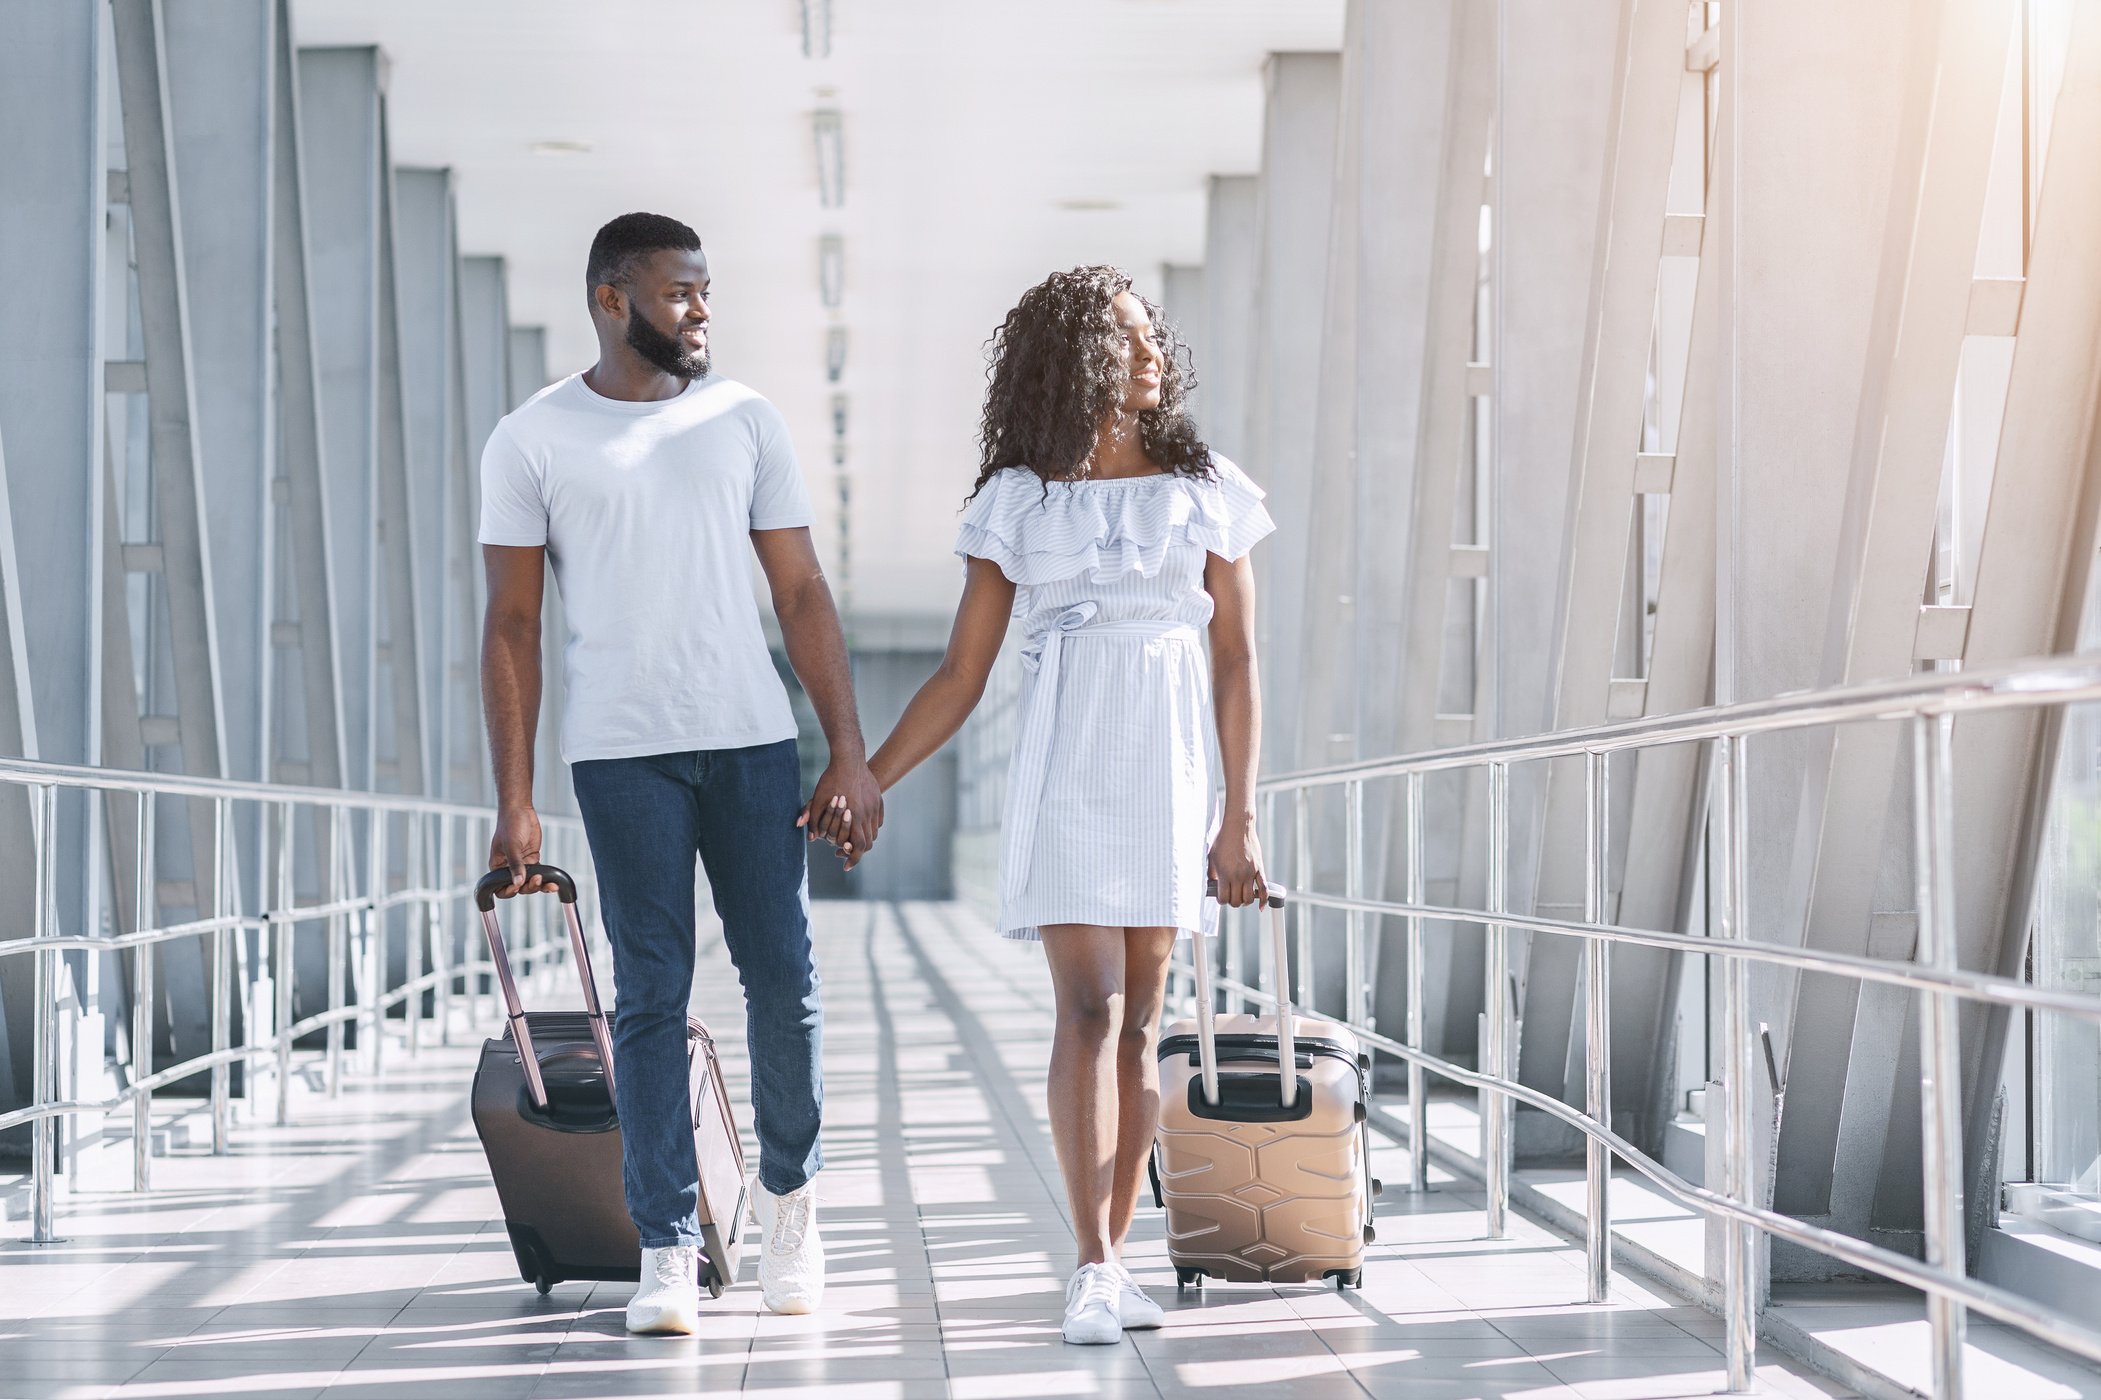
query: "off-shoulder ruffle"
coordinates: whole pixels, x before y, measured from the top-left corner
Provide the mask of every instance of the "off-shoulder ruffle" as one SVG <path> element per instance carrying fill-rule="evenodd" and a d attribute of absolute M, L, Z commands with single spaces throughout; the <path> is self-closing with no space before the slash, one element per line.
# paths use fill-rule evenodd
<path fill-rule="evenodd" d="M 1214 455 L 1214 479 L 1180 475 L 1050 484 L 1047 495 L 1041 479 L 1027 470 L 1009 469 L 997 474 L 967 507 L 954 551 L 959 555 L 989 559 L 1017 585 L 1040 585 L 1082 576 L 1104 581 L 1132 572 L 1154 577 L 1164 568 L 1170 548 L 1195 545 L 1229 560 L 1237 560 L 1276 527 L 1263 504 L 1264 494 L 1234 463 Z"/>

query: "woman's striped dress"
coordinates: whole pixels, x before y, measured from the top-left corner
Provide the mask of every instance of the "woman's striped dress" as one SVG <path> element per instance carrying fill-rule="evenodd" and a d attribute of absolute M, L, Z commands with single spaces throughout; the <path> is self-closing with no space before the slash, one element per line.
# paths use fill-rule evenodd
<path fill-rule="evenodd" d="M 955 552 L 992 561 L 1017 585 L 1014 613 L 1023 634 L 1025 681 L 1002 832 L 999 930 L 1007 938 L 1036 940 L 1045 924 L 1194 929 L 1217 913 L 1203 892 L 1216 803 L 1212 788 L 1215 735 L 1203 634 L 1214 609 L 1203 582 L 1208 554 L 1236 561 L 1274 528 L 1259 488 L 1229 461 L 1214 455 L 1212 478 L 1171 474 L 1049 484 L 1025 467 L 998 472 L 966 508 Z"/>

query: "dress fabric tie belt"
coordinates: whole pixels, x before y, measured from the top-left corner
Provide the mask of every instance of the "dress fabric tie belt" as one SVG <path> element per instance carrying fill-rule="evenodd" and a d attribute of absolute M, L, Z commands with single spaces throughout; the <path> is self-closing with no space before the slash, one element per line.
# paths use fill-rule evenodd
<path fill-rule="evenodd" d="M 1198 642 L 1198 630 L 1190 623 L 1159 619 L 1096 622 L 1098 604 L 1088 601 L 1073 605 L 1057 616 L 1045 631 L 1031 638 L 1019 653 L 1024 668 L 1036 676 L 1024 707 L 1014 756 L 1013 784 L 1003 836 L 1001 902 L 1005 911 L 1017 911 L 1026 888 L 1055 733 L 1062 655 L 1066 641 L 1077 636 L 1113 636 Z"/>

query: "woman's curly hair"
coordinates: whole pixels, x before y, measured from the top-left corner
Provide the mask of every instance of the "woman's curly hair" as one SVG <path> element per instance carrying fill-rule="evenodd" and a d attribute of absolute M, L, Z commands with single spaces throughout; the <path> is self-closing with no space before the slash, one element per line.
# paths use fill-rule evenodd
<path fill-rule="evenodd" d="M 1117 295 L 1134 289 L 1129 275 L 1112 266 L 1094 265 L 1053 274 L 1024 294 L 988 343 L 989 382 L 980 431 L 981 463 L 972 498 L 1002 469 L 1028 467 L 1047 483 L 1079 476 L 1094 449 L 1101 421 L 1121 408 L 1129 389 L 1129 365 L 1119 352 L 1120 332 L 1111 306 Z M 1210 454 L 1185 406 L 1195 378 L 1187 347 L 1156 305 L 1140 297 L 1153 323 L 1163 359 L 1160 404 L 1137 415 L 1140 442 L 1147 457 L 1169 473 L 1209 477 L 1212 473 Z"/>

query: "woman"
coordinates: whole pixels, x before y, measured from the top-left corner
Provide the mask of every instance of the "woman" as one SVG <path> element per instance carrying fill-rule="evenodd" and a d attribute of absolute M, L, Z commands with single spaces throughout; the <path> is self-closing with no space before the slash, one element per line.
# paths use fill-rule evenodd
<path fill-rule="evenodd" d="M 1156 1036 L 1174 942 L 1217 912 L 1204 898 L 1207 872 L 1225 905 L 1253 904 L 1263 883 L 1253 807 L 1259 729 L 1249 548 L 1274 528 L 1253 482 L 1205 447 L 1185 409 L 1184 349 L 1120 270 L 1097 266 L 1052 275 L 1023 297 L 993 338 L 980 472 L 959 532 L 967 579 L 945 658 L 869 765 L 885 790 L 953 737 L 981 696 L 1012 616 L 1021 620 L 1028 683 L 1010 772 L 1001 853 L 999 929 L 1005 938 L 1042 940 L 1055 987 L 1056 1017 L 1048 1091 L 1052 1131 L 1077 1235 L 1079 1266 L 1067 1290 L 1064 1340 L 1105 1345 L 1164 1318 L 1120 1263 L 1158 1123 Z M 1216 821 L 1207 741 L 1213 703 L 1225 787 Z M 1209 626 L 1209 676 L 1198 634 Z"/>

